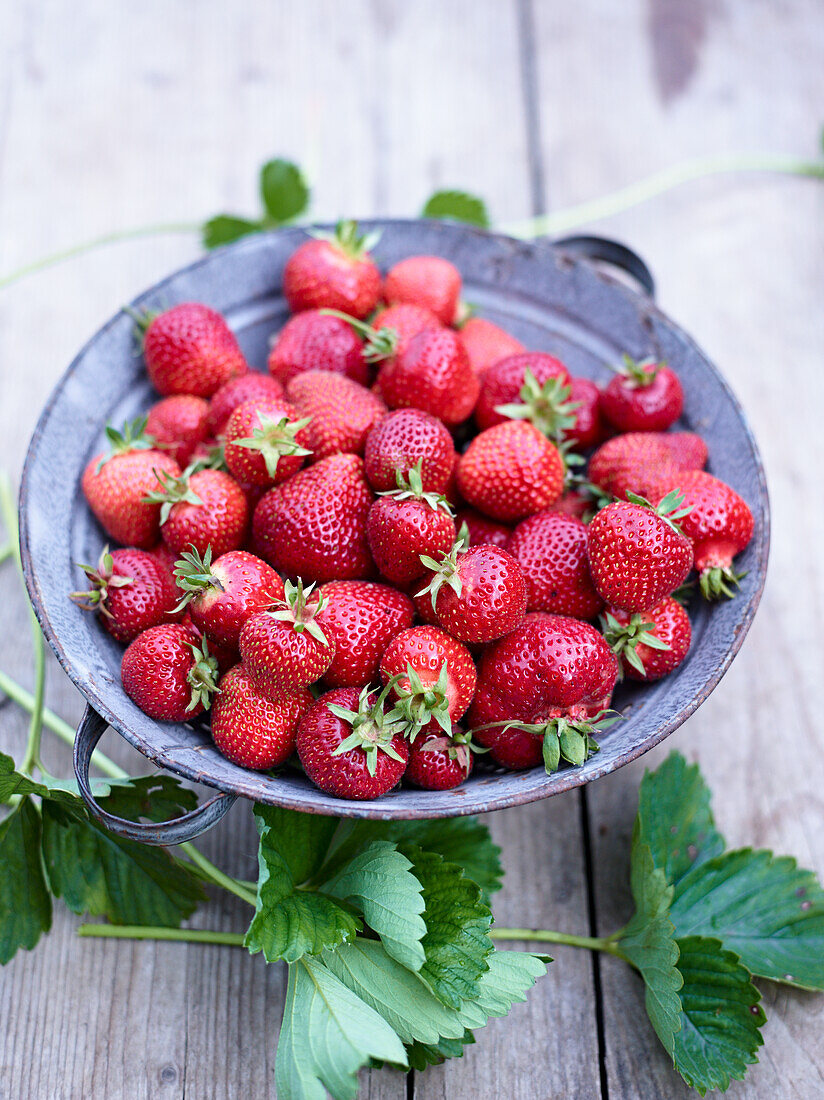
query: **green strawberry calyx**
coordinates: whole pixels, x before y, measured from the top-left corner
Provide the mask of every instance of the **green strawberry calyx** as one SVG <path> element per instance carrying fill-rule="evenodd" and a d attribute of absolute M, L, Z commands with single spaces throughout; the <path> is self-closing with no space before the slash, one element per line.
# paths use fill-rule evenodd
<path fill-rule="evenodd" d="M 314 596 L 315 583 L 304 588 L 302 578 L 298 577 L 296 584 L 287 579 L 284 583 L 284 598 L 271 610 L 267 612 L 273 619 L 290 624 L 297 633 L 305 632 L 323 646 L 329 647 L 329 642 L 316 618 L 326 605 L 327 601 L 320 591 Z"/>
<path fill-rule="evenodd" d="M 86 575 L 91 585 L 89 591 L 76 591 L 69 594 L 70 598 L 84 610 L 97 610 L 109 618 L 113 618 L 107 606 L 109 589 L 125 587 L 134 583 L 134 578 L 113 573 L 114 563 L 108 545 L 102 552 L 97 566 L 76 563 Z"/>
<path fill-rule="evenodd" d="M 140 416 L 130 421 L 126 421 L 119 430 L 108 423 L 105 428 L 105 434 L 110 447 L 109 454 L 102 456 L 96 466 L 95 472 L 99 473 L 103 466 L 114 457 L 140 450 L 153 450 L 157 446 L 153 437 L 146 434 L 147 416 Z"/>
<path fill-rule="evenodd" d="M 632 614 L 628 622 L 624 625 L 610 612 L 606 612 L 601 618 L 602 631 L 605 639 L 619 659 L 619 676 L 623 676 L 623 665 L 624 661 L 642 675 L 646 675 L 645 667 L 636 647 L 642 645 L 654 650 L 667 651 L 672 647 L 655 634 L 656 623 L 646 618 L 642 613 L 636 612 Z"/>
<path fill-rule="evenodd" d="M 184 476 L 190 476 L 194 473 L 209 469 L 225 471 L 229 470 L 225 461 L 225 441 L 221 439 L 210 447 L 205 455 L 191 461 L 184 472 Z"/>
<path fill-rule="evenodd" d="M 558 377 L 551 377 L 541 385 L 531 370 L 527 368 L 524 374 L 524 381 L 519 394 L 520 402 L 502 405 L 495 408 L 496 412 L 511 419 L 529 420 L 540 431 L 551 440 L 558 442 L 563 438 L 564 432 L 574 427 L 576 420 L 574 412 L 581 405 L 581 401 L 570 401 L 571 387 Z"/>
<path fill-rule="evenodd" d="M 397 735 L 405 736 L 410 726 L 397 712 L 397 708 L 387 711 L 385 705 L 388 693 L 397 683 L 397 677 L 393 677 L 375 698 L 375 689 L 368 685 L 363 688 L 359 696 L 357 710 L 352 710 L 327 701 L 326 706 L 333 715 L 351 727 L 351 732 L 337 747 L 331 755 L 337 756 L 359 748 L 365 751 L 368 775 L 375 776 L 379 751 L 396 761 L 403 762 L 403 758 L 395 748 L 392 742 Z"/>
<path fill-rule="evenodd" d="M 285 456 L 304 456 L 312 454 L 311 450 L 304 447 L 297 441 L 297 434 L 307 427 L 312 418 L 307 417 L 292 421 L 287 417 L 274 419 L 261 412 L 257 412 L 259 427 L 253 428 L 252 436 L 233 440 L 231 444 L 259 452 L 265 463 L 267 474 L 272 479 L 276 478 L 279 459 Z"/>
<path fill-rule="evenodd" d="M 421 563 L 432 573 L 432 577 L 428 584 L 414 595 L 421 597 L 429 593 L 433 610 L 436 614 L 436 604 L 438 595 L 442 587 L 446 584 L 460 597 L 463 589 L 463 583 L 460 574 L 460 558 L 469 548 L 469 533 L 467 525 L 462 523 L 457 539 L 449 552 L 438 561 L 427 555 L 419 555 Z"/>
<path fill-rule="evenodd" d="M 740 586 L 740 582 L 746 575 L 746 571 L 738 572 L 730 565 L 726 566 L 717 565 L 706 567 L 700 572 L 699 585 L 702 596 L 709 601 L 734 598 L 735 594 L 734 588 Z"/>
<path fill-rule="evenodd" d="M 610 367 L 615 373 L 624 379 L 628 388 L 641 388 L 649 386 L 655 379 L 660 369 L 666 365 L 650 357 L 637 361 L 625 353 L 622 357 L 622 365 L 617 367 Z"/>
<path fill-rule="evenodd" d="M 473 741 L 470 732 L 454 728 L 450 736 L 433 734 L 428 735 L 420 750 L 422 752 L 446 752 L 450 758 L 458 761 L 467 776 L 469 775 L 472 754 L 483 754 L 489 752 L 488 748 L 481 747 Z"/>
<path fill-rule="evenodd" d="M 683 534 L 682 528 L 675 522 L 692 512 L 692 506 L 683 507 L 685 498 L 680 489 L 673 489 L 664 496 L 656 507 L 649 500 L 629 490 L 625 493 L 627 502 L 650 509 L 659 516 L 678 534 Z"/>
<path fill-rule="evenodd" d="M 154 469 L 153 474 L 161 487 L 141 499 L 146 503 L 161 503 L 160 521 L 161 525 L 165 524 L 174 505 L 180 503 L 188 503 L 200 507 L 204 501 L 189 487 L 189 480 L 190 474 L 188 470 L 176 477 L 165 470 Z"/>
<path fill-rule="evenodd" d="M 413 668 L 411 664 L 407 664 L 406 674 L 395 677 L 394 689 L 396 698 L 395 707 L 392 713 L 405 722 L 409 739 L 412 743 L 423 727 L 434 720 L 447 735 L 451 737 L 453 730 L 451 718 L 449 714 L 448 683 L 448 663 L 445 659 L 442 665 L 437 680 L 433 682 L 424 683 L 418 671 Z"/>
<path fill-rule="evenodd" d="M 543 760 L 547 774 L 558 771 L 561 758 L 576 766 L 580 766 L 593 754 L 599 751 L 599 746 L 592 734 L 608 728 L 624 717 L 614 711 L 605 708 L 591 718 L 575 716 L 571 714 L 552 717 L 543 721 L 532 723 L 512 720 L 489 723 L 470 730 L 471 734 L 492 728 L 500 728 L 504 731 L 512 729 L 520 730 L 542 740 Z"/>
<path fill-rule="evenodd" d="M 328 308 L 323 308 L 319 312 L 324 315 L 337 317 L 350 325 L 358 335 L 364 339 L 364 346 L 362 352 L 363 358 L 370 363 L 375 363 L 392 358 L 396 354 L 399 337 L 397 330 L 390 326 L 377 328 L 346 313 Z"/>
<path fill-rule="evenodd" d="M 434 510 L 443 510 L 450 518 L 454 515 L 451 505 L 443 494 L 433 491 L 424 491 L 422 477 L 422 458 L 405 473 L 400 469 L 396 471 L 397 488 L 378 493 L 379 496 L 388 496 L 400 501 L 407 500 L 418 500 L 426 504 Z"/>
<path fill-rule="evenodd" d="M 219 693 L 218 683 L 219 671 L 216 658 L 209 653 L 207 640 L 204 636 L 198 643 L 194 642 L 190 644 L 194 660 L 193 665 L 187 676 L 187 681 L 191 688 L 191 696 L 190 701 L 186 708 L 187 712 L 194 711 L 200 704 L 206 711 L 210 708 L 213 694 Z"/>
<path fill-rule="evenodd" d="M 377 229 L 360 235 L 357 222 L 352 219 L 341 219 L 336 225 L 335 230 L 331 232 L 324 230 L 314 229 L 309 232 L 314 239 L 325 241 L 331 244 L 343 255 L 348 259 L 357 261 L 371 258 L 369 253 L 377 244 L 382 233 Z"/>
<path fill-rule="evenodd" d="M 223 592 L 224 587 L 219 578 L 212 573 L 212 549 L 210 544 L 207 548 L 205 554 L 201 555 L 194 544 L 190 544 L 190 550 L 182 552 L 180 558 L 175 562 L 174 573 L 177 586 L 183 594 L 174 611 L 179 612 L 193 599 L 212 587 Z"/>

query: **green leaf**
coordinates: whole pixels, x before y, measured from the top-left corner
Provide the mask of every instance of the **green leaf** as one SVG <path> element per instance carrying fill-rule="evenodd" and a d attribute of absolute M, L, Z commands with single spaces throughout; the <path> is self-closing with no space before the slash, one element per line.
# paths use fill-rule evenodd
<path fill-rule="evenodd" d="M 289 976 L 283 1020 L 276 1056 L 275 1079 L 278 1100 L 325 1100 L 325 1089 L 337 1100 L 353 1100 L 358 1091 L 357 1072 L 373 1059 L 404 1067 L 408 1064 L 403 1045 L 389 1024 L 373 1009 L 349 989 L 318 959 L 306 957 L 289 966 Z"/>
<path fill-rule="evenodd" d="M 752 974 L 812 990 L 824 990 L 824 892 L 812 872 L 797 867 L 796 861 L 789 857 L 777 857 L 765 850 L 742 849 L 727 852 L 696 867 L 677 884 L 671 914 L 678 936 L 706 936 L 719 938 L 726 949 L 734 951 Z"/>
<path fill-rule="evenodd" d="M 422 209 L 422 216 L 427 218 L 442 219 L 466 223 L 486 228 L 491 224 L 484 201 L 478 197 L 459 190 L 438 190 L 431 195 Z"/>
<path fill-rule="evenodd" d="M 267 221 L 273 224 L 283 224 L 296 218 L 307 210 L 310 194 L 301 170 L 294 163 L 281 159 L 274 159 L 263 165 L 260 175 L 260 189 L 262 200 L 268 216 Z"/>
<path fill-rule="evenodd" d="M 201 231 L 203 246 L 207 249 L 212 249 L 235 241 L 252 234 L 259 232 L 265 227 L 262 221 L 251 220 L 231 215 L 222 214 L 211 218 L 202 225 Z"/>
<path fill-rule="evenodd" d="M 678 941 L 679 953 L 678 968 L 684 982 L 680 995 L 682 1003 L 681 1028 L 675 1037 L 674 1064 L 688 1085 L 697 1089 L 702 1096 L 710 1089 L 726 1090 L 732 1080 L 742 1080 L 748 1065 L 757 1062 L 756 1050 L 764 1043 L 760 1029 L 767 1020 L 760 1003 L 760 993 L 752 983 L 750 974 L 734 953 L 725 950 L 719 940 L 705 937 L 687 937 Z"/>
<path fill-rule="evenodd" d="M 42 933 L 49 930 L 51 923 L 51 901 L 43 874 L 40 851 L 41 823 L 37 810 L 28 798 L 24 797 L 15 809 L 0 822 L 0 947 L 0 965 L 6 964 L 20 948 L 31 950 L 37 943 Z"/>
<path fill-rule="evenodd" d="M 12 796 L 17 795 L 39 794 L 43 792 L 43 787 L 15 770 L 15 762 L 10 756 L 0 753 L 0 803 L 8 802 Z"/>
<path fill-rule="evenodd" d="M 479 980 L 475 997 L 462 1005 L 458 1015 L 466 1027 L 473 1029 L 485 1025 L 489 1017 L 501 1017 L 507 1015 L 513 1003 L 526 1000 L 526 993 L 534 984 L 537 978 L 545 974 L 548 957 L 535 955 L 524 951 L 496 949 L 488 958 L 488 969 Z"/>
<path fill-rule="evenodd" d="M 465 1045 L 475 1044 L 474 1033 L 467 1028 L 463 1036 L 457 1039 L 440 1039 L 436 1044 L 427 1044 L 416 1042 L 407 1046 L 407 1055 L 410 1068 L 420 1071 L 425 1070 L 428 1066 L 442 1064 L 446 1059 L 463 1056 Z"/>

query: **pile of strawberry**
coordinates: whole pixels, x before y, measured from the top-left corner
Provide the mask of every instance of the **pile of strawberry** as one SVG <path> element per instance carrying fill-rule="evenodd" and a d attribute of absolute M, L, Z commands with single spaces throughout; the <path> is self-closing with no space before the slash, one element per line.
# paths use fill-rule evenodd
<path fill-rule="evenodd" d="M 205 305 L 186 303 L 142 319 L 144 362 L 160 399 L 145 419 L 108 434 L 112 451 L 91 460 L 83 476 L 84 496 L 109 537 L 127 548 L 104 552 L 78 602 L 98 610 L 106 630 L 125 644 L 121 680 L 134 702 L 153 718 L 183 722 L 211 707 L 211 737 L 223 755 L 244 767 L 267 770 L 295 759 L 318 788 L 338 796 L 365 799 L 384 794 L 403 778 L 425 789 L 449 789 L 468 777 L 477 750 L 508 769 L 582 763 L 597 746 L 593 734 L 616 718 L 609 705 L 618 678 L 655 681 L 682 663 L 692 640 L 688 614 L 674 594 L 694 566 L 705 598 L 731 595 L 738 580 L 732 561 L 753 536 L 752 512 L 734 490 L 704 471 L 708 449 L 697 434 L 669 430 L 683 410 L 678 376 L 665 364 L 627 360 L 603 389 L 571 374 L 557 357 L 527 349 L 488 319 L 465 317 L 460 272 L 442 257 L 411 256 L 382 276 L 353 223 L 341 223 L 335 235 L 311 237 L 284 266 L 283 289 L 293 315 L 272 341 L 267 374 L 251 371 L 225 319 Z"/>

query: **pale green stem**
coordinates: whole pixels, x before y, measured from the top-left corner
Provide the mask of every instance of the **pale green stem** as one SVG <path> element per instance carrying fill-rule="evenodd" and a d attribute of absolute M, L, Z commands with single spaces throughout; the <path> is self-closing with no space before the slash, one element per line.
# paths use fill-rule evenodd
<path fill-rule="evenodd" d="M 613 936 L 602 938 L 572 935 L 548 930 L 535 930 L 523 928 L 502 928 L 494 926 L 490 931 L 491 938 L 503 941 L 513 941 L 554 943 L 581 948 L 606 952 L 615 955 L 619 954 Z"/>
<path fill-rule="evenodd" d="M 206 930 L 196 930 L 155 927 L 129 926 L 117 926 L 105 924 L 81 924 L 77 930 L 77 936 L 89 938 L 105 938 L 147 940 L 160 940 L 225 945 L 242 947 L 244 943 L 244 934 Z"/>
<path fill-rule="evenodd" d="M 254 908 L 256 904 L 256 891 L 249 890 L 237 880 L 225 874 L 210 861 L 191 843 L 185 843 L 178 846 L 179 850 L 186 853 L 193 864 L 202 872 L 202 876 L 216 885 L 220 886 L 246 902 Z"/>
<path fill-rule="evenodd" d="M 0 548 L 0 564 L 4 563 L 4 562 L 14 555 L 14 547 L 10 541 Z"/>

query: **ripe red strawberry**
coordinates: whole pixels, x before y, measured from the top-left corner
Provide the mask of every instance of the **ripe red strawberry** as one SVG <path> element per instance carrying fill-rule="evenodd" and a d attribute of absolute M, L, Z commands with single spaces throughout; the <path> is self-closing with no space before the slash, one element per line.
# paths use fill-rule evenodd
<path fill-rule="evenodd" d="M 347 312 L 358 318 L 365 318 L 377 305 L 381 292 L 381 274 L 368 251 L 376 242 L 376 234 L 358 235 L 357 223 L 351 220 L 341 220 L 332 234 L 313 230 L 310 239 L 297 248 L 285 265 L 283 275 L 283 291 L 292 312 L 326 307 Z"/>
<path fill-rule="evenodd" d="M 239 645 L 242 660 L 255 681 L 264 689 L 291 690 L 316 682 L 327 670 L 335 654 L 334 638 L 327 637 L 316 618 L 324 605 L 324 599 L 313 591 L 314 584 L 304 590 L 302 581 L 299 577 L 296 585 L 287 579 L 284 588 L 284 598 L 267 611 L 259 612 L 248 619 L 240 632 Z"/>
<path fill-rule="evenodd" d="M 386 793 L 399 782 L 406 767 L 409 749 L 405 736 L 408 726 L 402 720 L 387 713 L 385 708 L 386 690 L 378 694 L 366 687 L 359 693 L 356 688 L 340 688 L 322 695 L 300 721 L 297 732 L 297 749 L 301 764 L 310 780 L 324 792 L 343 798 L 363 800 L 376 798 Z"/>
<path fill-rule="evenodd" d="M 574 421 L 573 425 L 563 429 L 563 439 L 577 449 L 586 450 L 599 444 L 607 437 L 608 429 L 601 414 L 599 389 L 593 382 L 586 378 L 572 377 L 570 385 L 569 403 Z"/>
<path fill-rule="evenodd" d="M 162 624 L 149 628 L 133 640 L 124 652 L 121 664 L 121 674 L 124 690 L 140 709 L 151 718 L 169 721 L 186 721 L 195 717 L 209 707 L 212 693 L 217 689 L 217 662 L 209 653 L 207 644 L 188 626 L 181 624 Z"/>
<path fill-rule="evenodd" d="M 362 579 L 374 575 L 374 566 L 366 540 L 366 521 L 373 497 L 365 478 L 362 459 L 354 455 L 333 455 L 298 473 L 266 494 L 256 507 L 253 522 L 253 540 L 259 554 L 278 570 L 292 576 L 302 576 L 304 580 L 323 582 L 336 579 Z"/>
<path fill-rule="evenodd" d="M 473 368 L 479 377 L 490 367 L 500 360 L 526 350 L 520 341 L 489 320 L 479 317 L 471 317 L 461 328 L 459 334 L 468 354 Z"/>
<path fill-rule="evenodd" d="M 596 507 L 592 497 L 584 491 L 576 489 L 567 489 L 547 510 L 575 517 L 585 523 L 589 521 Z"/>
<path fill-rule="evenodd" d="M 675 590 L 685 579 L 693 564 L 693 545 L 674 522 L 686 514 L 682 508 L 683 499 L 675 492 L 667 495 L 656 507 L 632 493 L 629 501 L 616 501 L 598 512 L 588 527 L 588 558 L 593 581 L 597 590 L 605 602 L 628 611 L 646 611 Z"/>
<path fill-rule="evenodd" d="M 181 622 L 192 630 L 198 637 L 198 645 L 201 649 L 204 644 L 208 644 L 209 655 L 216 661 L 219 675 L 223 675 L 238 663 L 240 659 L 237 645 L 227 646 L 206 638 L 205 634 L 193 622 L 185 609 Z"/>
<path fill-rule="evenodd" d="M 243 767 L 258 770 L 266 770 L 283 764 L 295 750 L 298 723 L 314 702 L 312 695 L 304 688 L 291 692 L 263 693 L 243 665 L 237 665 L 228 671 L 219 682 L 219 692 L 213 704 L 211 716 L 211 734 L 216 747 L 226 758 Z"/>
<path fill-rule="evenodd" d="M 365 449 L 365 470 L 372 488 L 377 492 L 392 491 L 397 485 L 397 477 L 399 473 L 405 476 L 419 463 L 422 483 L 426 492 L 444 493 L 448 487 L 456 459 L 456 453 L 451 435 L 440 420 L 428 413 L 415 409 L 399 409 L 390 413 L 378 422 L 368 436 Z"/>
<path fill-rule="evenodd" d="M 384 298 L 389 304 L 408 303 L 428 309 L 445 325 L 451 325 L 456 318 L 462 286 L 461 275 L 457 268 L 447 260 L 434 256 L 411 256 L 395 264 L 387 274 L 384 285 Z"/>
<path fill-rule="evenodd" d="M 390 586 L 366 581 L 332 581 L 322 586 L 319 591 L 325 603 L 317 618 L 326 635 L 335 643 L 335 655 L 323 678 L 328 688 L 355 687 L 359 689 L 377 678 L 380 658 L 390 642 L 399 632 L 412 626 L 414 605 L 407 595 Z"/>
<path fill-rule="evenodd" d="M 210 547 L 203 556 L 194 549 L 182 554 L 175 567 L 179 606 L 186 607 L 194 625 L 207 636 L 210 642 L 226 647 L 237 648 L 241 628 L 251 616 L 284 599 L 284 587 L 280 576 L 266 563 L 251 553 L 241 550 L 229 551 L 213 561 Z"/>
<path fill-rule="evenodd" d="M 468 734 L 457 727 L 453 728 L 451 736 L 444 733 L 438 726 L 430 722 L 430 726 L 420 732 L 411 745 L 405 779 L 422 789 L 442 791 L 455 788 L 467 779 L 472 771 L 474 747 Z"/>
<path fill-rule="evenodd" d="M 404 352 L 413 336 L 426 329 L 437 329 L 441 327 L 441 321 L 429 310 L 420 306 L 404 303 L 386 307 L 378 311 L 371 321 L 371 327 L 377 332 L 390 329 L 394 331 L 396 337 L 392 340 L 395 355 Z"/>
<path fill-rule="evenodd" d="M 491 545 L 506 548 L 512 532 L 510 527 L 496 522 L 470 508 L 464 508 L 457 514 L 455 522 L 459 531 L 465 524 L 468 534 L 470 546 L 485 545 Z"/>
<path fill-rule="evenodd" d="M 517 521 L 548 507 L 562 494 L 564 476 L 564 464 L 558 449 L 533 425 L 524 421 L 508 421 L 488 429 L 476 436 L 459 460 L 457 471 L 457 485 L 461 494 L 469 504 L 491 518 L 505 522 Z"/>
<path fill-rule="evenodd" d="M 312 456 L 308 461 L 313 463 L 337 453 L 363 454 L 368 434 L 387 411 L 381 398 L 349 378 L 326 371 L 308 371 L 293 378 L 286 387 L 289 399 L 309 422 L 306 431 Z"/>
<path fill-rule="evenodd" d="M 229 379 L 246 373 L 249 368 L 234 335 L 221 315 L 204 304 L 184 303 L 160 313 L 147 313 L 138 317 L 137 324 L 142 333 L 143 352 L 149 377 L 156 390 L 163 395 L 186 394 L 209 397 Z"/>
<path fill-rule="evenodd" d="M 448 328 L 424 330 L 412 338 L 403 352 L 385 360 L 380 369 L 378 378 L 381 396 L 390 408 L 414 408 L 423 410 L 440 419 L 448 426 L 458 425 L 471 414 L 478 396 L 479 384 L 464 347 L 457 333 Z"/>
<path fill-rule="evenodd" d="M 152 550 L 148 552 L 162 568 L 165 574 L 170 578 L 172 583 L 176 586 L 175 568 L 177 559 L 177 555 L 161 540 Z"/>
<path fill-rule="evenodd" d="M 476 695 L 468 716 L 474 738 L 489 749 L 493 760 L 508 768 L 533 767 L 543 759 L 548 772 L 556 770 L 561 757 L 579 766 L 597 746 L 591 735 L 608 724 L 603 712 L 609 706 L 618 671 L 618 660 L 597 629 L 580 620 L 542 613 L 529 613 L 518 628 L 486 649 L 480 661 Z"/>
<path fill-rule="evenodd" d="M 156 470 L 173 478 L 179 477 L 182 471 L 172 457 L 154 448 L 144 434 L 146 422 L 144 417 L 124 425 L 120 433 L 110 426 L 106 426 L 106 434 L 111 446 L 110 453 L 97 455 L 88 463 L 82 478 L 82 489 L 90 508 L 107 534 L 117 542 L 148 550 L 158 541 L 160 524 L 160 504 L 146 501 L 147 494 L 157 488 Z"/>
<path fill-rule="evenodd" d="M 239 481 L 247 485 L 256 485 L 267 488 L 284 481 L 298 471 L 303 464 L 305 456 L 311 453 L 309 447 L 308 418 L 303 418 L 297 408 L 284 399 L 263 399 L 257 398 L 244 403 L 233 411 L 225 427 L 224 458 L 230 473 Z"/>
<path fill-rule="evenodd" d="M 684 498 L 683 507 L 691 509 L 679 523 L 684 533 L 691 541 L 694 549 L 694 565 L 699 574 L 701 591 L 706 599 L 731 598 L 734 594 L 732 586 L 739 583 L 744 574 L 738 573 L 733 569 L 733 558 L 748 545 L 753 535 L 754 523 L 752 512 L 744 500 L 727 484 L 702 470 L 694 470 L 669 475 L 661 479 L 653 489 L 651 499 L 656 502 L 662 500 L 666 493 L 677 487 Z"/>
<path fill-rule="evenodd" d="M 502 359 L 488 368 L 482 378 L 474 416 L 480 431 L 504 422 L 509 418 L 528 419 L 549 438 L 557 438 L 563 428 L 571 426 L 574 422 L 572 411 L 568 409 L 571 379 L 567 369 L 560 360 L 549 354 L 537 352 L 525 352 Z"/>
<path fill-rule="evenodd" d="M 240 405 L 250 400 L 265 399 L 282 400 L 285 395 L 283 385 L 273 376 L 250 370 L 247 374 L 231 379 L 217 390 L 210 400 L 208 423 L 210 433 L 214 436 L 221 435 L 232 412 Z"/>
<path fill-rule="evenodd" d="M 268 358 L 269 373 L 284 385 L 297 375 L 305 371 L 319 369 L 343 374 L 362 384 L 369 385 L 370 367 L 364 356 L 364 346 L 358 335 L 348 323 L 340 318 L 317 310 L 307 310 L 292 317 L 274 339 Z"/>
<path fill-rule="evenodd" d="M 690 432 L 655 433 L 651 432 L 637 432 L 617 436 L 604 443 L 591 457 L 588 469 L 588 480 L 606 493 L 619 498 L 624 498 L 628 490 L 647 497 L 659 478 L 677 470 L 698 469 L 705 465 L 707 458 L 707 446 L 700 436 Z"/>
<path fill-rule="evenodd" d="M 196 447 L 207 439 L 209 434 L 208 421 L 209 403 L 204 399 L 193 395 L 179 394 L 161 399 L 151 407 L 147 416 L 146 431 L 153 439 L 158 449 L 170 454 L 182 468 L 188 464 Z"/>
<path fill-rule="evenodd" d="M 205 469 L 191 474 L 175 477 L 165 474 L 158 476 L 155 491 L 146 498 L 161 505 L 161 534 L 166 545 L 178 556 L 185 550 L 193 546 L 202 556 L 211 547 L 214 559 L 243 545 L 248 524 L 249 510 L 243 490 L 231 476 L 221 470 Z"/>
<path fill-rule="evenodd" d="M 97 566 L 80 565 L 91 584 L 90 591 L 70 593 L 71 598 L 85 609 L 99 611 L 104 628 L 118 641 L 128 643 L 145 630 L 153 626 L 179 618 L 176 609 L 178 593 L 171 576 L 161 563 L 148 552 L 133 548 L 110 551 L 107 546 L 102 553 Z"/>
<path fill-rule="evenodd" d="M 443 730 L 451 732 L 452 724 L 462 717 L 469 706 L 475 689 L 476 671 L 471 654 L 462 644 L 438 627 L 423 625 L 404 630 L 392 640 L 381 658 L 380 674 L 384 684 L 397 677 L 393 690 L 401 713 L 419 729 L 434 719 Z"/>
<path fill-rule="evenodd" d="M 676 374 L 665 364 L 649 360 L 637 362 L 625 354 L 623 369 L 618 371 L 601 393 L 601 409 L 604 416 L 621 432 L 646 431 L 663 431 L 670 427 L 682 413 L 684 399 L 682 387 Z"/>
<path fill-rule="evenodd" d="M 603 601 L 596 590 L 590 574 L 587 552 L 587 527 L 577 518 L 556 512 L 544 511 L 527 518 L 515 528 L 507 547 L 510 553 L 520 564 L 527 586 L 527 606 L 530 611 L 541 611 L 583 619 L 593 619 L 603 607 Z"/>
<path fill-rule="evenodd" d="M 691 625 L 686 611 L 678 601 L 671 597 L 667 597 L 648 611 L 631 613 L 618 608 L 607 608 L 602 620 L 605 639 L 619 658 L 622 674 L 633 680 L 652 682 L 674 671 L 685 659 L 691 645 Z"/>
<path fill-rule="evenodd" d="M 381 494 L 371 506 L 367 520 L 366 532 L 371 554 L 381 574 L 396 585 L 403 586 L 409 584 L 425 573 L 426 567 L 422 560 L 423 555 L 436 556 L 447 553 L 455 541 L 456 531 L 451 511 L 444 497 L 423 491 L 419 465 L 409 471 L 408 480 L 397 474 L 398 488 L 393 492 Z"/>

